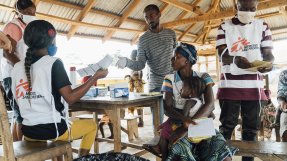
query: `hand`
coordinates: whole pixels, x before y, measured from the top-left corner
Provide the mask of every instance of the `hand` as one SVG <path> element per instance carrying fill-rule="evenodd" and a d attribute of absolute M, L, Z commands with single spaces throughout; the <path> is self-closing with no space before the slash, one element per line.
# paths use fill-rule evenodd
<path fill-rule="evenodd" d="M 126 67 L 127 63 L 127 58 L 123 57 L 119 57 L 119 59 L 116 64 L 117 67 L 121 69 L 124 69 Z"/>
<path fill-rule="evenodd" d="M 105 78 L 108 74 L 108 70 L 98 70 L 95 74 L 97 78 L 98 79 Z"/>
<path fill-rule="evenodd" d="M 193 125 L 197 125 L 197 123 L 190 118 L 186 118 L 183 124 L 183 125 L 187 130 L 188 128 L 188 127 L 191 123 Z"/>
<path fill-rule="evenodd" d="M 262 67 L 263 68 L 258 68 L 258 71 L 261 73 L 266 73 L 272 71 L 273 67 L 272 65 L 270 68 Z"/>
<path fill-rule="evenodd" d="M 287 109 L 287 102 L 282 100 L 282 101 L 279 102 L 281 111 L 286 111 Z"/>
<path fill-rule="evenodd" d="M 8 50 L 9 53 L 13 52 L 12 51 L 12 46 L 11 42 L 7 36 L 2 32 L 0 32 L 0 48 L 3 48 L 4 50 Z"/>
<path fill-rule="evenodd" d="M 236 56 L 235 60 L 235 64 L 240 68 L 243 69 L 247 69 L 252 67 L 250 62 L 244 57 L 240 56 Z"/>

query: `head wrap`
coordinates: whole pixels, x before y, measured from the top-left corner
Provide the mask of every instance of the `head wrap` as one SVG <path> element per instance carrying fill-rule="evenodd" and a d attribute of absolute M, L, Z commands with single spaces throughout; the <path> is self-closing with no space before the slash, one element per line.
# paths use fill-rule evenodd
<path fill-rule="evenodd" d="M 197 52 L 194 46 L 186 43 L 179 43 L 177 47 L 175 49 L 176 52 L 178 52 L 188 60 L 192 65 L 196 64 L 197 60 Z"/>

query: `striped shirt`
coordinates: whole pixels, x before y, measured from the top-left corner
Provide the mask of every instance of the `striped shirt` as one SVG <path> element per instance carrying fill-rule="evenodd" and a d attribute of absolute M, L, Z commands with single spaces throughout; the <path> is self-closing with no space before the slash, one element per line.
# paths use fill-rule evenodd
<path fill-rule="evenodd" d="M 172 73 L 171 60 L 173 55 L 173 51 L 176 46 L 176 35 L 174 31 L 169 29 L 164 29 L 158 33 L 154 33 L 150 31 L 147 31 L 140 37 L 138 47 L 138 53 L 137 60 L 135 61 L 128 59 L 127 67 L 133 70 L 138 71 L 142 70 L 145 66 L 146 62 L 149 67 L 148 79 L 149 83 L 149 90 L 152 90 L 156 88 L 160 88 L 164 79 L 165 75 Z"/>
<path fill-rule="evenodd" d="M 228 81 L 230 87 L 220 88 L 219 89 L 217 94 L 217 98 L 219 99 L 236 100 L 259 100 L 259 98 L 262 100 L 267 100 L 267 98 L 264 92 L 263 88 L 257 89 L 259 88 L 249 88 L 247 87 L 251 85 L 251 82 L 254 82 L 263 83 L 263 77 L 261 76 L 258 77 L 256 74 L 233 75 L 229 73 L 226 73 L 226 77 Z M 271 49 L 273 48 L 272 39 L 272 35 L 267 23 L 263 22 L 262 39 L 261 38 L 260 48 L 263 49 Z M 233 36 L 231 35 L 226 35 L 225 32 L 225 22 L 220 25 L 220 26 L 218 30 L 216 46 L 217 48 L 223 45 L 227 45 L 226 42 L 226 36 Z M 239 26 L 243 26 L 246 24 L 241 23 L 238 18 L 234 17 L 231 21 L 233 25 Z M 221 83 L 225 83 L 225 79 L 223 74 L 222 73 L 220 78 L 221 82 Z M 248 88 L 240 88 L 234 87 L 233 89 L 232 85 L 237 86 L 245 86 Z M 239 85 L 235 83 L 240 83 Z"/>

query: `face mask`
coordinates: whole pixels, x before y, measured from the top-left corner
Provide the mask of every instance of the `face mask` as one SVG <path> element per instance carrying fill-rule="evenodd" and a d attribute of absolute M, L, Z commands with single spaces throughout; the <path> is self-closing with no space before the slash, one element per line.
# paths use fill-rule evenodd
<path fill-rule="evenodd" d="M 238 14 L 237 14 L 239 21 L 245 24 L 251 23 L 255 18 L 256 12 L 239 11 L 238 10 Z"/>
<path fill-rule="evenodd" d="M 22 18 L 23 22 L 27 25 L 31 22 L 35 20 L 37 20 L 36 16 L 26 15 L 22 15 Z"/>
<path fill-rule="evenodd" d="M 56 46 L 53 44 L 47 48 L 48 51 L 48 55 L 51 56 L 55 56 L 57 51 L 57 46 Z"/>

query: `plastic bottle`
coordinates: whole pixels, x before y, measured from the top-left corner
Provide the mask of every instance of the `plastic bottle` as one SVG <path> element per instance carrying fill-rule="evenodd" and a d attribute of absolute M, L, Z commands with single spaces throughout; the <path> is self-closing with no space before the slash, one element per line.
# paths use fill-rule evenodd
<path fill-rule="evenodd" d="M 72 85 L 72 89 L 74 89 L 76 86 L 76 67 L 70 67 L 70 80 Z"/>

